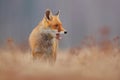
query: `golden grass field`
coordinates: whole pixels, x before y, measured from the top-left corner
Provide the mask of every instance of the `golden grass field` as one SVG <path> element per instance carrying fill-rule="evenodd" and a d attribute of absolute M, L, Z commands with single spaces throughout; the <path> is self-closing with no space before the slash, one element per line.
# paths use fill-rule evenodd
<path fill-rule="evenodd" d="M 58 51 L 56 64 L 52 66 L 46 63 L 40 63 L 39 60 L 33 61 L 30 51 L 28 48 L 24 48 L 25 46 L 20 47 L 20 46 L 15 45 L 12 41 L 13 40 L 8 40 L 6 46 L 0 48 L 0 80 L 120 80 L 120 54 L 119 37 L 117 37 L 112 40 L 104 40 L 99 43 L 95 42 L 96 41 L 92 38 L 90 38 L 84 43 L 83 43 L 81 47 L 79 47 L 68 49 L 64 51 Z"/>

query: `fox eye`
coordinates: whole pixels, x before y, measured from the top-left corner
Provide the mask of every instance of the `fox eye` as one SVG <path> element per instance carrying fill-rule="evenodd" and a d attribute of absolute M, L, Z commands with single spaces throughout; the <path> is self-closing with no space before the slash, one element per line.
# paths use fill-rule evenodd
<path fill-rule="evenodd" d="M 60 25 L 56 24 L 55 27 L 58 28 L 59 26 Z"/>

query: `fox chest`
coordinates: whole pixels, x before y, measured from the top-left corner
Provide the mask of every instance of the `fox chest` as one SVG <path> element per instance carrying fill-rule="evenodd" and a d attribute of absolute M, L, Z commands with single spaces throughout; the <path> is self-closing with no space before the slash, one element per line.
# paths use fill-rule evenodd
<path fill-rule="evenodd" d="M 53 53 L 54 51 L 55 53 L 56 46 L 55 46 L 57 43 L 56 39 L 54 38 L 49 34 L 45 34 L 41 33 L 38 38 L 37 41 L 36 45 L 37 43 L 36 50 L 38 52 L 48 54 L 48 55 Z"/>

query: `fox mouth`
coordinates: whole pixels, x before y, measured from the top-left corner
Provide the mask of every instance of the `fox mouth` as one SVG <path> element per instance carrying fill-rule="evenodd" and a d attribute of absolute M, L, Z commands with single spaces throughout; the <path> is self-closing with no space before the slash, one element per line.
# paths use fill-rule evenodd
<path fill-rule="evenodd" d="M 61 40 L 62 38 L 60 34 L 58 32 L 56 35 L 56 39 Z"/>
<path fill-rule="evenodd" d="M 62 39 L 61 35 L 63 34 L 67 34 L 67 31 L 60 31 L 62 32 L 57 32 L 56 35 L 56 39 L 61 40 Z"/>

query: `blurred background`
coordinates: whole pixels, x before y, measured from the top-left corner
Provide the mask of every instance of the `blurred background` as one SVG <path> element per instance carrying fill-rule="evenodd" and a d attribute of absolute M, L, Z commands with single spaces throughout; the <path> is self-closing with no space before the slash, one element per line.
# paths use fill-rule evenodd
<path fill-rule="evenodd" d="M 119 35 L 120 33 L 120 8 L 120 0 L 0 0 L 0 44 L 2 44 L 6 42 L 4 41 L 10 37 L 13 38 L 15 42 L 19 44 L 23 43 L 27 43 L 29 35 L 32 30 L 38 23 L 43 17 L 45 11 L 47 8 L 51 9 L 55 14 L 59 9 L 61 12 L 60 18 L 62 22 L 64 27 L 68 32 L 68 34 L 63 36 L 63 38 L 60 42 L 60 48 L 63 49 L 69 48 L 72 47 L 79 45 L 79 44 L 86 35 L 96 35 L 98 31 L 102 26 L 106 25 L 112 30 L 111 35 L 112 36 Z"/>

